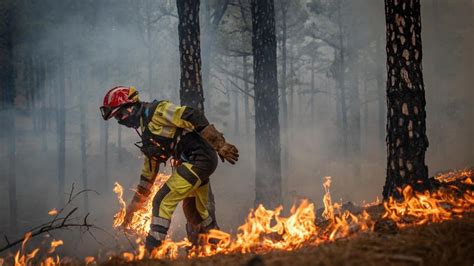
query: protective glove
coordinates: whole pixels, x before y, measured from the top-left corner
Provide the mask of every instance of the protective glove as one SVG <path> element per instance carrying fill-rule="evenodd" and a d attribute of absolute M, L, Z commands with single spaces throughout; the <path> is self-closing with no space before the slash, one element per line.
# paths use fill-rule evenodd
<path fill-rule="evenodd" d="M 222 133 L 218 131 L 213 124 L 210 124 L 204 128 L 200 133 L 203 138 L 216 150 L 222 161 L 227 160 L 230 164 L 235 164 L 239 157 L 238 150 L 233 144 L 227 143 Z"/>
<path fill-rule="evenodd" d="M 218 151 L 217 151 L 223 163 L 225 158 L 229 163 L 234 164 L 235 164 L 236 161 L 238 161 L 239 154 L 237 148 L 233 145 L 226 142 Z"/>

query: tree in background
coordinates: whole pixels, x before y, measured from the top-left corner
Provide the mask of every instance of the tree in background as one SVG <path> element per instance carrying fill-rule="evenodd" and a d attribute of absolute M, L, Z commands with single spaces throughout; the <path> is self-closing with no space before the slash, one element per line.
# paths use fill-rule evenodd
<path fill-rule="evenodd" d="M 279 109 L 277 71 L 274 0 L 252 0 L 251 4 L 252 14 L 252 47 L 254 62 L 253 67 L 254 71 L 255 95 L 254 101 L 255 109 L 255 128 L 256 162 L 256 191 L 255 204 L 261 203 L 270 208 L 282 203 L 281 188 L 280 142 Z"/>
<path fill-rule="evenodd" d="M 387 74 L 387 146 L 388 150 L 386 182 L 382 193 L 385 199 L 391 196 L 398 197 L 402 196 L 398 189 L 408 185 L 419 191 L 430 188 L 428 176 L 428 168 L 425 164 L 425 152 L 428 146 L 428 140 L 426 134 L 426 128 L 425 95 L 422 70 L 421 18 L 420 11 L 420 0 L 407 1 L 385 0 L 386 28 Z"/>
<path fill-rule="evenodd" d="M 0 85 L 2 100 L 2 104 L 3 110 L 1 110 L 2 118 L 2 130 L 5 130 L 5 135 L 8 157 L 8 183 L 9 205 L 9 222 L 10 230 L 15 231 L 17 227 L 17 207 L 16 184 L 16 173 L 15 169 L 16 161 L 16 145 L 15 114 L 14 110 L 15 100 L 15 81 L 14 56 L 13 52 L 14 48 L 13 38 L 14 32 L 15 6 L 13 1 L 4 1 L 0 3 L 0 14 L 2 18 L 0 25 Z"/>

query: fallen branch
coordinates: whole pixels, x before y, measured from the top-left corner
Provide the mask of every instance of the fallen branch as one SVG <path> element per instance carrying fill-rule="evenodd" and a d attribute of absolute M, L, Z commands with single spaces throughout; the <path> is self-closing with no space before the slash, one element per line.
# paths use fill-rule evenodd
<path fill-rule="evenodd" d="M 82 223 L 73 222 L 79 218 L 77 217 L 72 218 L 72 215 L 79 209 L 76 207 L 70 210 L 64 217 L 59 217 L 64 211 L 78 195 L 88 192 L 94 192 L 98 194 L 95 190 L 86 189 L 82 190 L 74 194 L 74 184 L 72 184 L 67 203 L 56 213 L 52 220 L 47 222 L 28 230 L 31 234 L 28 238 L 32 238 L 39 235 L 53 231 L 63 229 L 79 227 L 80 229 L 85 228 L 89 233 L 91 228 L 100 229 L 100 228 L 88 222 L 89 212 L 82 218 Z M 9 240 L 5 234 L 4 238 L 6 242 L 6 245 L 0 248 L 0 252 L 7 250 L 21 243 L 25 240 L 25 235 L 21 238 L 14 241 Z"/>

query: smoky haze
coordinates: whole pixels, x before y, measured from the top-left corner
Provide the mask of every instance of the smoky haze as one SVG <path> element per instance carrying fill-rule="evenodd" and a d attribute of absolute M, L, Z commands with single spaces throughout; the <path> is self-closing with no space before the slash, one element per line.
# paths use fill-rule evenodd
<path fill-rule="evenodd" d="M 130 200 L 140 175 L 142 156 L 133 143 L 140 140 L 134 130 L 119 127 L 115 120 L 107 122 L 102 120 L 99 110 L 105 92 L 111 87 L 119 85 L 138 87 L 141 100 L 166 99 L 179 104 L 179 83 L 180 75 L 176 7 L 173 1 L 90 0 L 72 1 L 45 0 L 41 1 L 19 1 L 16 5 L 15 49 L 16 89 L 15 104 L 16 168 L 18 224 L 14 231 L 9 224 L 7 138 L 3 133 L 0 151 L 0 233 L 14 240 L 28 229 L 48 220 L 47 212 L 53 208 L 60 208 L 58 193 L 58 96 L 61 89 L 65 94 L 65 199 L 74 183 L 75 190 L 92 189 L 99 193 L 88 193 L 88 211 L 83 196 L 72 203 L 84 214 L 90 211 L 90 221 L 107 231 L 94 231 L 94 237 L 72 230 L 51 235 L 66 242 L 59 252 L 72 256 L 96 255 L 99 251 L 105 257 L 107 250 L 131 249 L 128 241 L 111 227 L 113 215 L 120 208 L 112 187 L 118 181 L 125 189 L 125 199 Z M 331 194 L 334 200 L 351 201 L 359 204 L 380 197 L 385 179 L 386 156 L 385 137 L 385 93 L 386 71 L 384 2 L 379 0 L 341 1 L 341 22 L 336 21 L 334 12 L 323 8 L 314 1 L 281 1 L 275 1 L 278 48 L 279 87 L 282 82 L 282 9 L 287 8 L 287 68 L 285 103 L 287 107 L 287 122 L 282 129 L 282 151 L 283 195 L 286 209 L 303 198 L 310 198 L 320 209 L 323 195 L 322 179 L 326 176 L 332 176 Z M 252 80 L 251 41 L 249 27 L 251 22 L 248 1 L 232 1 L 210 41 L 211 23 L 206 23 L 221 1 L 201 0 L 201 44 L 211 57 L 202 59 L 209 68 L 209 80 L 204 83 L 206 115 L 240 151 L 240 158 L 237 164 L 220 163 L 211 180 L 219 226 L 226 231 L 235 232 L 255 203 L 255 137 L 252 84 L 246 82 L 242 57 L 247 56 L 248 80 Z M 423 70 L 427 104 L 427 133 L 430 144 L 426 156 L 430 176 L 440 171 L 473 166 L 474 148 L 471 139 L 474 134 L 473 82 L 473 2 L 468 0 L 423 0 L 422 5 Z M 346 57 L 343 67 L 347 107 L 347 144 L 345 148 L 341 131 L 341 112 L 337 68 L 341 51 Z M 173 219 L 171 238 L 178 240 L 185 236 L 184 228 L 185 220 L 179 206 Z M 81 164 L 81 135 L 85 133 L 86 165 Z M 88 185 L 84 188 L 82 168 L 86 170 Z M 342 47 L 333 44 L 342 32 Z M 170 173 L 169 164 L 161 170 Z M 280 118 L 284 115 L 280 105 Z"/>

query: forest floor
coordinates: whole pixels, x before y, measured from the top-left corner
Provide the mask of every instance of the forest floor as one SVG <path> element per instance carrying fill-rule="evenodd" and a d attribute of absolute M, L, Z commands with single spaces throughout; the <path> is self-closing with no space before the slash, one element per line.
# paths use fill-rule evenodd
<path fill-rule="evenodd" d="M 466 213 L 463 217 L 444 222 L 400 229 L 392 228 L 380 230 L 373 232 L 358 234 L 352 237 L 338 240 L 317 246 L 307 246 L 292 252 L 286 251 L 272 252 L 260 255 L 248 254 L 217 255 L 211 257 L 190 259 L 182 258 L 175 260 L 152 260 L 134 261 L 132 265 L 258 265 L 474 265 L 474 213 Z M 383 206 L 376 206 L 368 209 L 371 217 L 381 217 Z M 109 265 L 128 264 L 115 260 L 105 264 Z"/>

